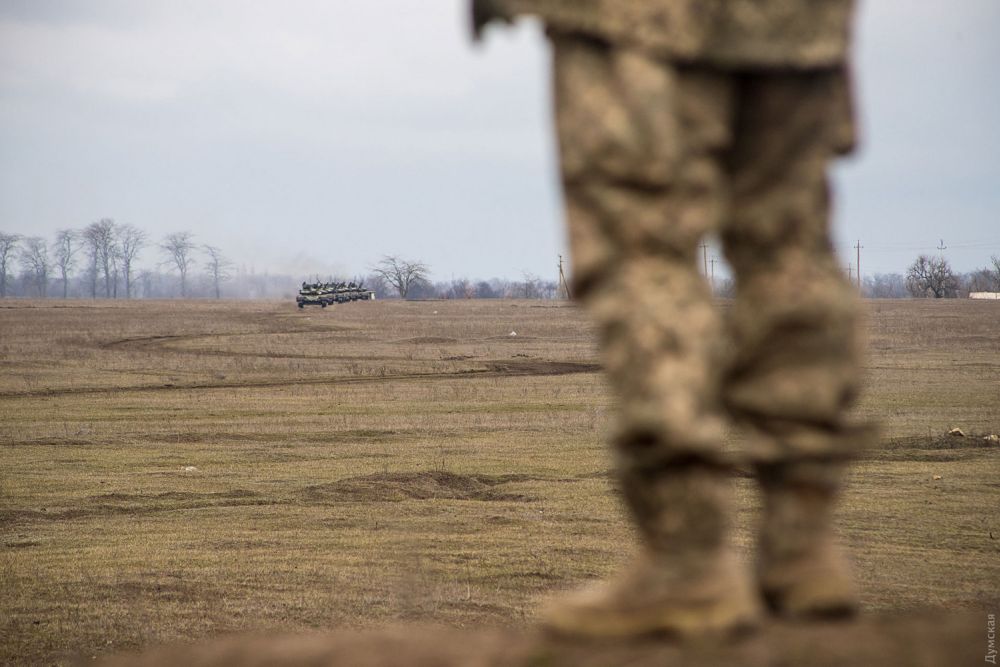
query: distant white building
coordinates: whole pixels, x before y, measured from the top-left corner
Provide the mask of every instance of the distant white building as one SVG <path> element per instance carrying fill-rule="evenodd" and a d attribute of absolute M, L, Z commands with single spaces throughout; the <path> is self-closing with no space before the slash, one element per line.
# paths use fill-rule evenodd
<path fill-rule="evenodd" d="M 1000 300 L 1000 292 L 969 292 L 969 299 L 994 300 Z"/>

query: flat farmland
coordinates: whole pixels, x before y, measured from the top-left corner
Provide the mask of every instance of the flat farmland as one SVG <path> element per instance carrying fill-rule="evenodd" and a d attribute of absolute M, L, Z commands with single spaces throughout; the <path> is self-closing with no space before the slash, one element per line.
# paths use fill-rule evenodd
<path fill-rule="evenodd" d="M 608 574 L 627 559 L 633 537 L 619 502 L 604 441 L 614 407 L 600 371 L 595 329 L 576 306 L 546 301 L 371 302 L 300 311 L 287 302 L 85 302 L 52 300 L 0 302 L 0 664 L 53 664 L 164 642 L 201 639 L 236 632 L 352 628 L 415 620 L 458 627 L 527 625 L 541 596 Z M 983 438 L 1000 432 L 1000 304 L 952 300 L 868 302 L 870 345 L 866 392 L 857 416 L 882 423 L 882 443 L 855 464 L 839 517 L 842 534 L 857 564 L 867 610 L 927 609 L 997 609 L 1000 563 L 1000 447 Z M 739 478 L 736 541 L 749 560 L 758 498 L 750 479 Z M 732 432 L 727 446 L 739 448 L 740 433 Z M 957 426 L 967 437 L 945 435 Z"/>

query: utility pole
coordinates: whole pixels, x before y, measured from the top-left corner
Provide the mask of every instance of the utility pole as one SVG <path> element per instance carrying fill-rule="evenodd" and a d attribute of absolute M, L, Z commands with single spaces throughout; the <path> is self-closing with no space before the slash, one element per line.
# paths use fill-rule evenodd
<path fill-rule="evenodd" d="M 856 265 L 857 269 L 857 281 L 858 291 L 861 292 L 861 282 L 860 259 L 860 251 L 863 247 L 860 243 L 859 239 L 856 244 L 855 248 L 857 252 L 857 261 Z"/>
<path fill-rule="evenodd" d="M 848 272 L 849 282 L 853 282 L 853 266 L 852 264 L 848 264 L 847 268 Z"/>
<path fill-rule="evenodd" d="M 947 245 L 946 247 L 944 243 L 942 238 L 937 249 L 942 252 L 947 249 Z"/>
<path fill-rule="evenodd" d="M 712 257 L 710 260 L 711 272 L 710 283 L 713 296 L 715 293 L 714 268 L 717 261 L 718 261 L 716 257 Z"/>
<path fill-rule="evenodd" d="M 563 258 L 561 254 L 559 256 L 558 273 L 559 271 L 559 280 L 561 287 L 565 290 L 566 298 L 571 299 L 571 294 L 569 286 L 564 273 L 563 266 Z"/>
<path fill-rule="evenodd" d="M 703 242 L 700 247 L 703 251 L 703 257 L 704 275 L 708 276 L 708 267 L 707 250 L 708 248 L 707 243 Z"/>

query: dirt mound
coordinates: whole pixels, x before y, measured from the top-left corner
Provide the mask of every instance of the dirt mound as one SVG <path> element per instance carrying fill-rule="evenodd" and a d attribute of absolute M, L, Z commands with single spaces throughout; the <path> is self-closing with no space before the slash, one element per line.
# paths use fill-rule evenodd
<path fill-rule="evenodd" d="M 155 667 L 180 664 L 192 667 L 231 665 L 256 666 L 447 667 L 604 667 L 623 664 L 631 667 L 718 666 L 741 665 L 751 667 L 786 665 L 813 667 L 892 665 L 944 666 L 982 664 L 987 651 L 987 615 L 938 611 L 924 616 L 868 617 L 855 622 L 804 624 L 771 623 L 757 633 L 733 642 L 718 641 L 682 646 L 667 641 L 651 639 L 632 643 L 586 643 L 554 640 L 538 635 L 519 634 L 512 631 L 466 631 L 420 626 L 402 626 L 376 631 L 290 637 L 254 638 L 230 638 L 205 645 L 162 649 L 139 656 L 121 656 L 104 662 L 105 667 Z"/>
<path fill-rule="evenodd" d="M 312 501 L 325 502 L 396 502 L 410 499 L 423 500 L 440 499 L 494 501 L 514 500 L 523 501 L 529 499 L 522 494 L 504 493 L 498 488 L 509 483 L 529 479 L 522 475 L 491 476 L 487 475 L 465 475 L 441 471 L 404 473 L 384 473 L 347 478 L 326 484 L 307 487 L 301 493 Z"/>

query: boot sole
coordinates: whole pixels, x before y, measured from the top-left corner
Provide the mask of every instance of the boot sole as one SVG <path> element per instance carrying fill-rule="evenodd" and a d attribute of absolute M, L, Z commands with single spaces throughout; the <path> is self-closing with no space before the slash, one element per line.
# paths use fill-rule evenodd
<path fill-rule="evenodd" d="M 730 600 L 707 606 L 702 605 L 682 608 L 635 610 L 626 613 L 550 612 L 543 622 L 543 629 L 552 636 L 568 638 L 603 640 L 627 639 L 651 636 L 666 636 L 684 640 L 708 637 L 729 637 L 747 633 L 760 624 L 760 611 L 756 605 L 743 603 L 736 604 Z"/>
<path fill-rule="evenodd" d="M 813 594 L 787 589 L 782 590 L 774 589 L 762 589 L 761 594 L 769 610 L 775 615 L 783 617 L 818 620 L 831 620 L 851 618 L 857 614 L 859 609 L 858 601 L 855 596 Z"/>

